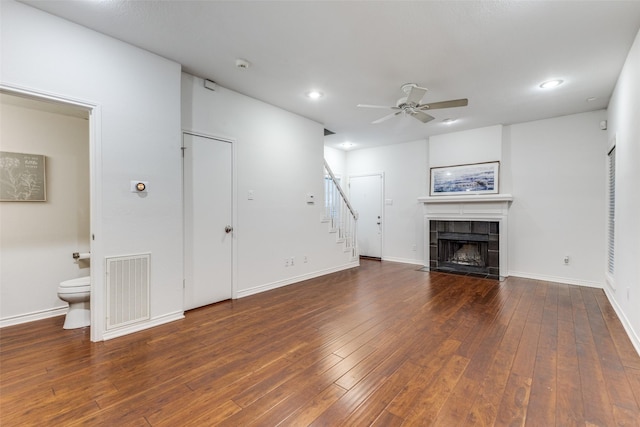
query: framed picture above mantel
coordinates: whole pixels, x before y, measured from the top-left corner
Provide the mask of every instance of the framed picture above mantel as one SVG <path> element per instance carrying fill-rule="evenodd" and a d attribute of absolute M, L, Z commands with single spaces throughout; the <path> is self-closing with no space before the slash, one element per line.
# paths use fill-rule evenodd
<path fill-rule="evenodd" d="M 499 174 L 499 169 L 500 161 L 439 167 L 432 167 L 430 170 L 430 196 L 438 196 L 492 194 L 498 194 Z"/>

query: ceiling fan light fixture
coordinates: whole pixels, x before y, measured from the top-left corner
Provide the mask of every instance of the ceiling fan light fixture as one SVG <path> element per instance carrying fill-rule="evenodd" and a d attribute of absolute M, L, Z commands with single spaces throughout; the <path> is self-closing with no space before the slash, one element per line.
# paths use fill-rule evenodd
<path fill-rule="evenodd" d="M 549 80 L 544 82 L 539 85 L 540 88 L 545 89 L 549 89 L 557 87 L 563 84 L 563 80 L 559 79 L 552 79 L 554 80 Z"/>

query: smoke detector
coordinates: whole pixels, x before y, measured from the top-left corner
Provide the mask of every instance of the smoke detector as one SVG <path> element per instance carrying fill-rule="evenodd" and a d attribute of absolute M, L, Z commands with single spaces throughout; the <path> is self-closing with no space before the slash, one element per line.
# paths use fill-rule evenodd
<path fill-rule="evenodd" d="M 242 69 L 248 69 L 250 66 L 250 62 L 244 59 L 240 58 L 238 58 L 235 63 L 237 68 Z"/>

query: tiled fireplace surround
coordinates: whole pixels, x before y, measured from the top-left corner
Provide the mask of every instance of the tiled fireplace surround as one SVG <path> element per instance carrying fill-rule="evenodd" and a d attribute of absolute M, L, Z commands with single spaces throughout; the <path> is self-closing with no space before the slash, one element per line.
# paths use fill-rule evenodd
<path fill-rule="evenodd" d="M 497 279 L 508 277 L 508 210 L 513 197 L 509 194 L 493 194 L 487 195 L 438 196 L 418 198 L 424 205 L 424 239 L 425 269 L 440 271 L 449 271 L 453 267 L 458 267 L 461 273 Z M 484 265 L 464 262 L 460 265 L 451 264 L 442 259 L 442 251 L 454 251 L 460 249 L 463 244 L 457 243 L 437 242 L 438 237 L 450 240 L 458 240 L 469 243 L 468 247 L 477 252 L 484 258 Z M 445 249 L 447 244 L 451 249 Z"/>

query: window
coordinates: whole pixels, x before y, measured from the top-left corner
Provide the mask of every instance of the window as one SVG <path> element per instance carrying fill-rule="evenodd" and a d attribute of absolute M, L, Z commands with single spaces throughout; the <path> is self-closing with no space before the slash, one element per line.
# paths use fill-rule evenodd
<path fill-rule="evenodd" d="M 616 153 L 615 144 L 608 154 L 608 233 L 607 238 L 608 242 L 607 258 L 608 256 L 607 272 L 613 277 L 615 266 L 615 151 Z"/>

